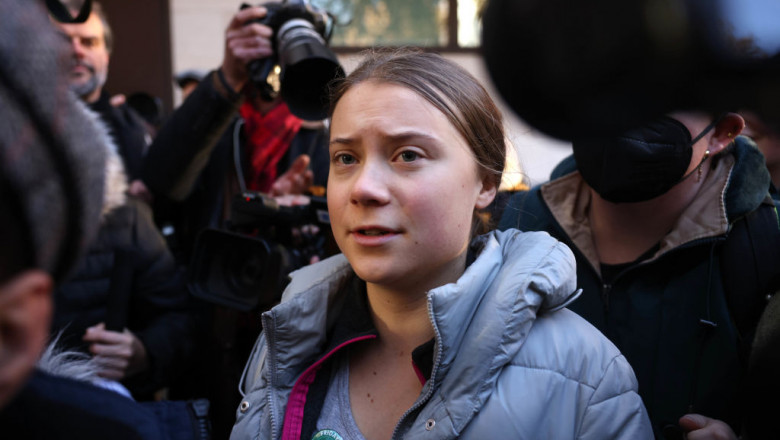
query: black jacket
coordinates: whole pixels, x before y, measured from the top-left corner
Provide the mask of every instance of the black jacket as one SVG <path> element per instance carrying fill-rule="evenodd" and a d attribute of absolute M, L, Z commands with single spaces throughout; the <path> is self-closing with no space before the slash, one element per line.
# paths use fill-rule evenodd
<path fill-rule="evenodd" d="M 39 440 L 57 439 L 100 440 L 109 438 L 119 440 L 166 440 L 164 429 L 153 411 L 120 394 L 79 381 L 50 375 L 37 370 L 25 386 L 6 408 L 0 410 L 0 437 L 6 440 Z"/>
<path fill-rule="evenodd" d="M 733 154 L 725 154 L 703 187 L 694 203 L 682 215 L 680 221 L 643 260 L 618 267 L 610 281 L 604 277 L 604 268 L 596 259 L 586 215 L 589 193 L 572 160 L 568 158 L 555 169 L 552 181 L 513 196 L 504 210 L 499 227 L 546 231 L 572 248 L 577 260 L 577 280 L 584 293 L 569 308 L 584 317 L 610 338 L 631 363 L 639 382 L 639 390 L 659 438 L 667 425 L 677 426 L 678 418 L 691 411 L 725 421 L 739 434 L 746 401 L 741 400 L 751 336 L 765 302 L 765 293 L 744 291 L 745 301 L 751 301 L 749 317 L 740 326 L 735 320 L 723 276 L 730 268 L 724 267 L 724 245 L 734 223 L 764 205 L 774 205 L 768 194 L 769 177 L 762 156 L 743 138 L 738 136 Z"/>
<path fill-rule="evenodd" d="M 184 368 L 193 347 L 194 324 L 190 309 L 190 300 L 180 272 L 163 238 L 153 223 L 149 208 L 143 203 L 129 197 L 127 203 L 113 210 L 104 217 L 98 235 L 91 245 L 87 254 L 71 277 L 57 289 L 54 296 L 55 308 L 52 328 L 53 332 L 63 331 L 62 342 L 64 346 L 86 351 L 88 346 L 81 340 L 87 328 L 107 320 L 115 322 L 121 327 L 126 327 L 138 337 L 145 346 L 151 365 L 149 371 L 127 379 L 123 382 L 137 398 L 144 399 L 168 383 L 172 375 Z M 112 273 L 117 273 L 122 281 L 117 285 L 111 286 Z M 120 266 L 129 272 L 116 272 Z"/>
<path fill-rule="evenodd" d="M 141 178 L 144 154 L 147 146 L 147 131 L 141 118 L 127 103 L 116 106 L 111 105 L 109 95 L 104 89 L 96 102 L 89 104 L 90 108 L 99 114 L 104 122 L 108 125 L 111 135 L 117 145 L 119 153 L 123 160 L 126 172 L 130 181 Z"/>

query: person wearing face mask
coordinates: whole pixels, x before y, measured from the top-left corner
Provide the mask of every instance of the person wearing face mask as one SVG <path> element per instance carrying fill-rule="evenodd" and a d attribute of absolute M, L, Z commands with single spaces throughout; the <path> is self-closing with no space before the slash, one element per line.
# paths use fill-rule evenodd
<path fill-rule="evenodd" d="M 511 197 L 501 219 L 499 229 L 542 230 L 570 246 L 576 256 L 578 282 L 584 293 L 568 307 L 596 326 L 623 352 L 634 369 L 657 438 L 682 438 L 695 432 L 698 438 L 734 438 L 742 431 L 741 392 L 752 333 L 770 292 L 749 276 L 759 269 L 743 267 L 753 261 L 739 256 L 748 245 L 738 241 L 745 224 L 755 224 L 754 218 L 769 218 L 769 227 L 777 237 L 777 213 L 768 191 L 770 179 L 762 156 L 747 137 L 739 136 L 745 121 L 735 113 L 713 115 L 692 111 L 671 113 L 615 136 L 573 140 L 573 154 L 555 168 L 551 181 Z M 780 258 L 777 252 L 765 260 L 762 267 L 780 268 Z M 751 281 L 731 290 L 734 278 Z"/>

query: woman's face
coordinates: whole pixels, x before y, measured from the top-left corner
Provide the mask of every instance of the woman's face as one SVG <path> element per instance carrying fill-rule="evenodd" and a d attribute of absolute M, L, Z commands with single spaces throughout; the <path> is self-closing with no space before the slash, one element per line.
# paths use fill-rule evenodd
<path fill-rule="evenodd" d="M 462 136 L 440 111 L 410 89 L 397 85 L 368 81 L 352 87 L 337 103 L 332 118 L 330 132 L 330 168 L 327 196 L 332 228 L 336 241 L 358 275 L 368 283 L 390 288 L 422 291 L 457 280 L 465 268 L 465 253 L 469 241 L 474 208 L 485 208 L 495 196 L 495 187 L 482 178 L 470 147 Z"/>

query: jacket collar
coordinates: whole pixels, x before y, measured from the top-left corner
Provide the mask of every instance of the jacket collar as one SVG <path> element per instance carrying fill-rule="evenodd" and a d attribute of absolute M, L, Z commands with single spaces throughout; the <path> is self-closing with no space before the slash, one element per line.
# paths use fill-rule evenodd
<path fill-rule="evenodd" d="M 734 170 L 731 174 L 724 196 L 724 200 L 729 222 L 731 223 L 753 211 L 762 203 L 771 203 L 769 192 L 771 185 L 771 177 L 765 163 L 765 158 L 752 140 L 744 136 L 737 136 L 731 151 L 735 159 Z"/>
<path fill-rule="evenodd" d="M 480 237 L 481 252 L 456 283 L 445 285 L 428 292 L 428 303 L 436 334 L 437 346 L 434 355 L 434 369 L 428 384 L 439 387 L 438 397 L 445 408 L 455 432 L 460 432 L 473 417 L 474 410 L 482 407 L 493 389 L 493 385 L 504 367 L 512 361 L 524 344 L 537 315 L 562 306 L 577 297 L 574 293 L 576 281 L 574 258 L 569 249 L 545 233 L 523 233 L 516 230 L 501 231 Z"/>
<path fill-rule="evenodd" d="M 516 355 L 523 345 L 537 315 L 562 306 L 573 300 L 576 281 L 574 259 L 569 249 L 544 233 L 523 233 L 516 230 L 501 231 L 480 237 L 481 252 L 456 283 L 445 285 L 428 292 L 428 303 L 438 343 L 434 355 L 434 369 L 428 384 L 439 387 L 442 403 L 446 408 L 456 432 L 460 432 L 473 415 L 474 409 L 482 407 L 501 371 Z"/>
<path fill-rule="evenodd" d="M 734 220 L 754 210 L 766 198 L 769 185 L 769 175 L 759 152 L 748 138 L 739 135 L 730 151 L 719 156 L 696 198 L 685 210 L 671 231 L 662 240 L 656 253 L 650 259 L 654 259 L 670 250 L 702 238 L 717 237 L 726 234 Z M 562 176 L 541 186 L 541 194 L 555 219 L 593 267 L 599 269 L 599 260 L 594 248 L 588 214 L 591 202 L 591 192 L 576 169 L 575 161 L 567 159 L 556 168 L 555 173 Z"/>

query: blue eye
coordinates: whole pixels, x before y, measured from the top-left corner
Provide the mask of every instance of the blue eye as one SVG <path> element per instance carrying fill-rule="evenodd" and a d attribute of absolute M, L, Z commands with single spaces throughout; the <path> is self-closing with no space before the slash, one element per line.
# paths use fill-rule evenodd
<path fill-rule="evenodd" d="M 337 161 L 345 165 L 347 165 L 354 164 L 356 161 L 355 157 L 349 154 L 343 153 L 338 155 L 335 159 Z"/>
<path fill-rule="evenodd" d="M 402 161 L 407 162 L 411 162 L 415 160 L 419 157 L 418 153 L 408 150 L 403 152 L 399 156 Z"/>

